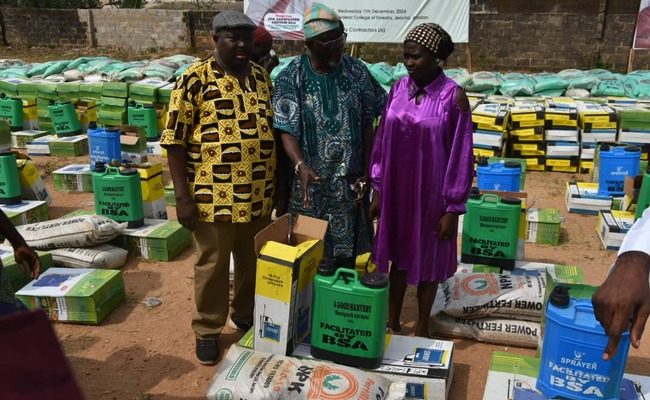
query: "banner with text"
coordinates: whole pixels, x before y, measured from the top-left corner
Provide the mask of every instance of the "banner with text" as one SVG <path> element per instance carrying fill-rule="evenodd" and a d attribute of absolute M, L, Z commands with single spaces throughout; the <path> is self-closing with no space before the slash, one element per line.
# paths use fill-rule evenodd
<path fill-rule="evenodd" d="M 636 49 L 650 49 L 650 0 L 641 0 L 640 3 L 639 13 L 637 19 L 633 48 Z"/>
<path fill-rule="evenodd" d="M 406 34 L 410 29 L 422 23 L 431 22 L 441 25 L 451 36 L 453 41 L 457 43 L 468 42 L 469 18 L 469 0 L 358 0 L 353 2 L 349 0 L 325 0 L 321 2 L 336 10 L 342 19 L 348 34 L 348 42 L 366 42 L 399 43 L 403 41 Z M 265 27 L 276 39 L 303 39 L 302 28 L 304 10 L 311 4 L 313 0 L 244 0 L 244 12 L 257 24 Z"/>

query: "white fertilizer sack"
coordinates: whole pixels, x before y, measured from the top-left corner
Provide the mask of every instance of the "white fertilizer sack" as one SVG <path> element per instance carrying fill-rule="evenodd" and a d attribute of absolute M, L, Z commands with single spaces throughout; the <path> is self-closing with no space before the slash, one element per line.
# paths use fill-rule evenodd
<path fill-rule="evenodd" d="M 113 269 L 121 268 L 125 263 L 128 255 L 128 250 L 107 244 L 103 244 L 92 248 L 65 248 L 50 250 L 54 261 L 58 265 L 75 268 Z"/>
<path fill-rule="evenodd" d="M 16 227 L 29 246 L 35 249 L 47 250 L 51 249 L 71 247 L 89 247 L 108 242 L 115 238 L 127 228 L 127 223 L 119 223 L 103 216 L 91 215 L 83 215 L 67 218 L 53 220 L 20 226 Z"/>
<path fill-rule="evenodd" d="M 536 348 L 538 344 L 538 340 L 540 331 L 540 323 L 538 322 L 507 319 L 491 318 L 466 319 L 450 317 L 443 314 L 439 314 L 431 318 L 431 328 L 434 334 L 448 337 L 470 339 L 480 342 L 530 348 Z"/>
<path fill-rule="evenodd" d="M 542 315 L 545 289 L 545 278 L 540 275 L 511 275 L 491 273 L 472 273 L 468 274 L 455 274 L 439 286 L 431 315 L 435 315 L 441 312 L 453 317 L 469 319 L 490 316 L 539 321 Z"/>
<path fill-rule="evenodd" d="M 233 344 L 220 364 L 208 390 L 207 396 L 208 400 L 237 399 L 255 400 L 350 399 L 375 399 L 379 400 L 386 399 L 394 400 L 405 398 L 405 385 L 392 385 L 390 380 L 377 374 L 339 365 L 313 360 L 306 360 L 245 349 Z"/>

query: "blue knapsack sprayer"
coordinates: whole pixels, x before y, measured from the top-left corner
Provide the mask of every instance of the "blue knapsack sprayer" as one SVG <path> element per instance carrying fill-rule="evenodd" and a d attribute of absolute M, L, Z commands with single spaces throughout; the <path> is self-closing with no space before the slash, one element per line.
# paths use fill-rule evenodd
<path fill-rule="evenodd" d="M 600 323 L 596 319 L 590 298 L 575 298 L 570 296 L 568 286 L 559 285 L 554 287 L 549 297 L 546 312 L 545 330 L 541 354 L 540 371 L 536 387 L 547 397 L 583 400 L 602 399 L 619 399 L 621 384 L 630 344 L 629 330 L 622 334 L 616 355 L 607 362 L 601 358 L 608 341 L 608 337 Z"/>

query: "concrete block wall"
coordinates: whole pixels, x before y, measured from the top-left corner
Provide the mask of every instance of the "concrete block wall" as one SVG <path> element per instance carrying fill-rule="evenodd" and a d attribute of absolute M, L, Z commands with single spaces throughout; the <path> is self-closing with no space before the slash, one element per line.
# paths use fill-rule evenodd
<path fill-rule="evenodd" d="M 3 41 L 5 45 L 20 46 L 40 46 L 44 45 L 55 46 L 83 46 L 87 43 L 86 33 L 88 26 L 86 22 L 80 21 L 77 10 L 57 9 L 48 10 L 24 8 L 0 8 L 0 14 L 4 34 Z"/>
<path fill-rule="evenodd" d="M 625 72 L 630 54 L 630 49 L 632 45 L 636 20 L 639 8 L 639 0 L 609 0 L 605 24 L 606 28 L 603 36 L 600 57 L 600 65 L 604 68 Z M 650 69 L 650 50 L 636 50 L 633 55 L 632 69 L 638 70 L 643 69 Z"/>
<path fill-rule="evenodd" d="M 99 9 L 91 11 L 93 16 L 94 35 L 97 47 L 118 47 L 145 50 L 150 48 L 167 49 L 183 49 L 188 47 L 190 34 L 186 19 L 186 12 L 182 10 L 136 9 Z"/>
<path fill-rule="evenodd" d="M 212 20 L 219 11 L 189 11 L 188 15 L 192 32 L 192 46 L 198 48 L 213 48 L 214 46 L 212 35 Z"/>

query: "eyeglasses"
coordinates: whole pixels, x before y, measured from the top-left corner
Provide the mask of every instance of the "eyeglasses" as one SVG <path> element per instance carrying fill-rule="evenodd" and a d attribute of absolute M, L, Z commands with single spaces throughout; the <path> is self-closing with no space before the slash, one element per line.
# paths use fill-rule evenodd
<path fill-rule="evenodd" d="M 324 42 L 317 40 L 314 41 L 318 43 L 322 46 L 329 49 L 336 49 L 343 46 L 346 42 L 347 38 L 347 34 L 348 33 L 344 32 L 343 33 L 339 38 Z"/>

